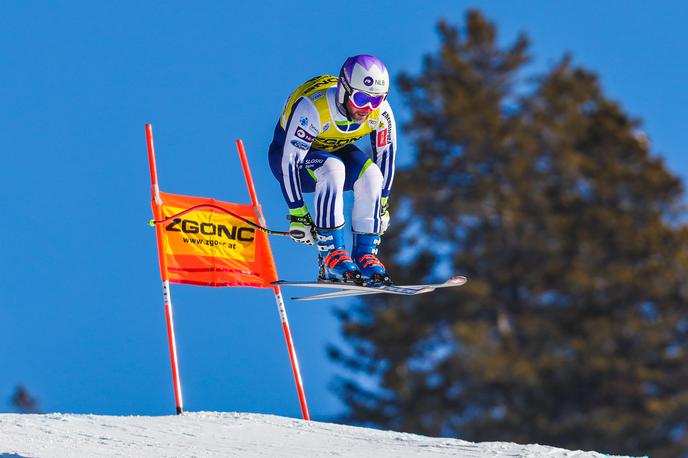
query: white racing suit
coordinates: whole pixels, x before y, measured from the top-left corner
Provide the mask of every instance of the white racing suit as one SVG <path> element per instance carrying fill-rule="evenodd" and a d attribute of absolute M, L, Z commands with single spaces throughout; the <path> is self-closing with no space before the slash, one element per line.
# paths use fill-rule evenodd
<path fill-rule="evenodd" d="M 269 160 L 272 172 L 279 182 L 283 195 L 290 209 L 300 208 L 305 205 L 302 193 L 315 193 L 313 204 L 308 206 L 317 228 L 330 229 L 341 227 L 345 221 L 343 211 L 343 191 L 353 191 L 354 195 L 351 223 L 353 232 L 379 235 L 382 231 L 380 213 L 381 197 L 389 196 L 394 176 L 396 144 L 396 128 L 393 112 L 386 100 L 361 124 L 350 121 L 338 108 L 335 96 L 337 77 L 325 75 L 311 79 L 298 88 L 289 98 L 285 104 L 269 150 Z M 372 148 L 372 158 L 352 143 L 368 134 Z"/>

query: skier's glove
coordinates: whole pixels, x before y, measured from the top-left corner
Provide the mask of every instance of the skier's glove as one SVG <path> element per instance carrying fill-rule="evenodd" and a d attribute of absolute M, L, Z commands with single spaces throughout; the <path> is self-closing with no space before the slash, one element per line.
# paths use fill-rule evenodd
<path fill-rule="evenodd" d="M 381 233 L 383 233 L 388 229 L 390 217 L 388 201 L 388 197 L 382 197 L 381 200 L 380 214 L 381 224 Z"/>
<path fill-rule="evenodd" d="M 305 205 L 297 209 L 290 209 L 287 218 L 291 223 L 290 225 L 289 232 L 291 239 L 297 242 L 312 245 L 314 244 L 315 232 L 314 224 L 306 206 Z"/>

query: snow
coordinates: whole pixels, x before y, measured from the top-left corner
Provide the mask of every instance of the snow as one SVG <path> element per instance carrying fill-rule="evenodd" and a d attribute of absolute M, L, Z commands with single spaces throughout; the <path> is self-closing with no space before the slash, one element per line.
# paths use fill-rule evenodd
<path fill-rule="evenodd" d="M 0 458 L 147 457 L 342 457 L 374 457 L 378 458 L 423 457 L 600 457 L 609 456 L 594 452 L 571 451 L 540 445 L 521 445 L 510 443 L 475 443 L 454 439 L 434 438 L 410 434 L 316 422 L 311 422 L 275 416 L 240 413 L 197 412 L 174 416 L 112 416 L 61 414 L 34 415 L 0 414 Z"/>

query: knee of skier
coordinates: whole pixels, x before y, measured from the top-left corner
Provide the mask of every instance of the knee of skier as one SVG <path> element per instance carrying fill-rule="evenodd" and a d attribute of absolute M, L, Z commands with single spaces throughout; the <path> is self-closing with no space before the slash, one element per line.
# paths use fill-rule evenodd
<path fill-rule="evenodd" d="M 326 181 L 337 188 L 343 188 L 345 179 L 345 165 L 341 160 L 334 158 L 328 158 L 318 170 L 316 173 L 318 180 Z"/>
<path fill-rule="evenodd" d="M 354 185 L 354 191 L 358 191 L 372 194 L 373 195 L 378 194 L 381 192 L 383 181 L 383 176 L 379 168 L 375 163 L 371 163 L 358 178 Z"/>

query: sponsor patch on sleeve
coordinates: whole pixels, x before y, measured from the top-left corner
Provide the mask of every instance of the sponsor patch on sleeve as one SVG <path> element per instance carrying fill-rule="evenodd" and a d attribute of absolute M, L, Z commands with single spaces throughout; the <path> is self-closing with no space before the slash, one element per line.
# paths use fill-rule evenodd
<path fill-rule="evenodd" d="M 302 128 L 302 127 L 298 126 L 295 132 L 296 137 L 297 137 L 310 143 L 314 141 L 315 137 Z"/>
<path fill-rule="evenodd" d="M 303 150 L 307 150 L 309 149 L 309 145 L 301 141 L 297 140 L 292 140 L 290 143 L 297 148 Z"/>
<path fill-rule="evenodd" d="M 377 133 L 377 147 L 382 148 L 388 145 L 388 129 L 382 129 L 384 130 L 379 130 Z"/>

